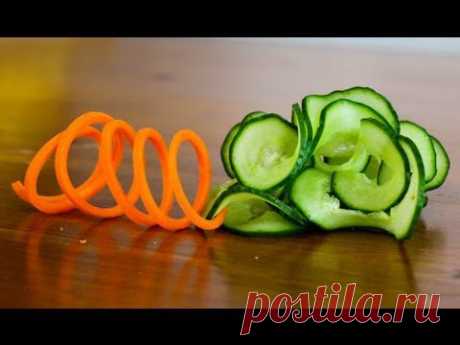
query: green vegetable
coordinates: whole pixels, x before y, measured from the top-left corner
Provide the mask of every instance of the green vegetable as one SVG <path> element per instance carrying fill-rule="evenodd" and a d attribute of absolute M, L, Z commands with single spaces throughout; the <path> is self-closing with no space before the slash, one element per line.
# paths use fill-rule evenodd
<path fill-rule="evenodd" d="M 365 87 L 355 87 L 345 90 L 337 90 L 325 95 L 310 95 L 305 97 L 302 102 L 303 109 L 309 118 L 312 125 L 313 133 L 315 134 L 320 124 L 320 116 L 323 109 L 329 104 L 340 99 L 345 99 L 364 104 L 373 109 L 382 116 L 397 133 L 399 132 L 399 123 L 397 114 L 388 100 L 383 96 L 371 88 Z"/>
<path fill-rule="evenodd" d="M 450 162 L 449 158 L 445 149 L 439 141 L 439 140 L 432 136 L 431 137 L 434 146 L 436 157 L 436 174 L 432 180 L 425 184 L 425 189 L 427 191 L 435 189 L 441 186 L 444 182 L 448 174 L 450 166 Z"/>
<path fill-rule="evenodd" d="M 414 142 L 418 149 L 422 157 L 423 164 L 424 168 L 425 178 L 425 182 L 428 182 L 433 179 L 436 174 L 436 154 L 433 143 L 429 134 L 424 128 L 419 125 L 409 121 L 401 121 L 400 128 L 401 134 L 409 138 Z"/>
<path fill-rule="evenodd" d="M 226 136 L 222 145 L 220 153 L 224 168 L 228 176 L 232 178 L 234 177 L 233 169 L 232 169 L 229 158 L 230 151 L 230 147 L 242 124 L 238 123 L 233 126 Z M 250 113 L 246 115 L 242 122 L 248 121 L 249 120 L 265 113 L 261 111 L 256 111 Z"/>
<path fill-rule="evenodd" d="M 447 177 L 450 166 L 450 161 L 446 151 L 440 142 L 419 125 L 408 121 L 399 121 L 397 114 L 386 98 L 374 90 L 364 87 L 355 87 L 322 95 L 311 95 L 304 97 L 301 108 L 296 102 L 292 107 L 291 123 L 276 114 L 258 111 L 246 115 L 243 120 L 231 128 L 221 147 L 221 158 L 227 174 L 234 178 L 214 190 L 205 211 L 206 217 L 212 218 L 223 209 L 227 209 L 224 226 L 232 231 L 247 235 L 284 235 L 307 230 L 314 224 L 327 231 L 345 228 L 379 229 L 391 234 L 398 240 L 409 238 L 422 210 L 427 204 L 426 192 L 440 187 Z"/>
<path fill-rule="evenodd" d="M 383 184 L 377 184 L 376 181 L 372 181 L 363 173 L 359 171 L 348 170 L 336 171 L 332 176 L 332 190 L 340 201 L 349 208 L 365 211 L 378 211 L 387 209 L 399 202 L 406 192 L 409 182 L 409 165 L 405 154 L 398 141 L 392 135 L 388 128 L 373 119 L 363 119 L 361 121 L 359 146 L 370 155 L 377 157 L 387 165 L 392 173 L 390 178 Z"/>
<path fill-rule="evenodd" d="M 332 230 L 349 227 L 361 227 L 380 228 L 392 234 L 398 239 L 403 239 L 409 237 L 424 203 L 423 185 L 424 185 L 423 167 L 420 155 L 414 144 L 408 138 L 400 137 L 400 143 L 406 154 L 410 165 L 411 175 L 409 186 L 402 200 L 395 206 L 390 209 L 388 213 L 383 211 L 367 213 L 358 210 L 344 209 L 340 207 L 340 201 L 331 194 L 331 174 L 327 173 L 315 168 L 309 168 L 300 175 L 293 185 L 289 194 L 292 201 L 309 220 L 326 230 Z"/>
<path fill-rule="evenodd" d="M 302 229 L 306 222 L 306 220 L 299 211 L 286 204 L 271 194 L 251 189 L 237 184 L 227 184 L 214 199 L 210 204 L 209 210 L 205 213 L 207 218 L 211 219 L 223 209 L 227 208 L 227 213 L 224 224 L 225 227 L 233 231 L 250 235 L 283 234 L 297 232 Z"/>
<path fill-rule="evenodd" d="M 296 175 L 304 166 L 309 156 L 309 126 L 306 118 L 296 111 L 294 106 L 293 112 L 296 119 L 297 127 L 287 121 L 277 114 L 263 114 L 242 122 L 238 131 L 231 142 L 229 157 L 232 171 L 239 182 L 246 187 L 261 191 L 272 191 L 281 186 L 288 178 Z"/>

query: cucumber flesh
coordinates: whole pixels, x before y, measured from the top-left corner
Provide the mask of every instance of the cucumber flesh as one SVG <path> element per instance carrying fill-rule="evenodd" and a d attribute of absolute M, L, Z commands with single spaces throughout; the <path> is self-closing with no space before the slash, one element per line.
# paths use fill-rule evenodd
<path fill-rule="evenodd" d="M 344 99 L 340 99 L 330 103 L 324 108 L 320 116 L 319 127 L 313 143 L 315 163 L 324 170 L 329 172 L 343 170 L 349 170 L 360 171 L 365 167 L 362 165 L 367 163 L 369 158 L 364 150 L 359 157 L 353 156 L 354 152 L 360 132 L 361 120 L 366 119 L 374 119 L 387 126 L 386 120 L 379 114 L 372 109 L 365 105 Z M 341 164 L 332 164 L 326 163 L 323 157 L 331 158 L 336 162 L 338 159 L 353 158 L 356 162 L 344 162 Z"/>
<path fill-rule="evenodd" d="M 317 168 L 330 173 L 338 171 L 354 171 L 358 172 L 363 170 L 367 164 L 369 160 L 369 155 L 363 146 L 359 146 L 356 150 L 353 155 L 349 158 L 341 156 L 327 155 L 318 154 L 314 156 L 314 164 Z"/>
<path fill-rule="evenodd" d="M 292 105 L 291 117 L 291 121 L 293 125 L 298 126 L 299 118 L 300 120 L 302 117 L 303 122 L 303 126 L 305 126 L 308 134 L 307 138 L 309 142 L 313 140 L 312 133 L 311 124 L 307 116 L 303 113 L 301 108 L 299 104 L 297 103 L 296 103 Z"/>
<path fill-rule="evenodd" d="M 423 163 L 426 183 L 433 179 L 436 174 L 436 155 L 434 146 L 430 136 L 426 130 L 419 125 L 409 121 L 401 121 L 400 125 L 401 135 L 410 138 L 414 142 L 418 149 L 421 155 Z"/>
<path fill-rule="evenodd" d="M 391 232 L 398 239 L 404 239 L 409 238 L 414 229 L 421 211 L 426 204 L 426 200 L 424 192 L 424 174 L 422 158 L 415 144 L 409 139 L 402 137 L 400 141 L 403 148 L 406 153 L 411 169 L 411 180 L 406 194 L 399 204 L 393 207 L 390 211 L 390 219 L 388 223 L 380 226 L 385 227 L 387 231 Z"/>
<path fill-rule="evenodd" d="M 240 123 L 234 125 L 228 133 L 225 138 L 223 143 L 221 147 L 221 159 L 223 163 L 224 169 L 226 173 L 230 178 L 234 177 L 234 173 L 229 160 L 230 146 L 233 141 L 234 138 L 238 132 L 240 128 Z"/>
<path fill-rule="evenodd" d="M 295 209 L 289 206 L 272 195 L 267 193 L 252 190 L 238 184 L 234 184 L 214 199 L 207 213 L 205 213 L 206 217 L 210 219 L 220 212 L 222 209 L 227 208 L 227 212 L 224 223 L 225 227 L 231 230 L 248 235 L 281 235 L 301 231 L 305 222 L 305 218 Z"/>
<path fill-rule="evenodd" d="M 298 154 L 297 145 L 297 137 L 295 129 L 286 121 L 277 115 L 272 114 L 268 114 L 261 117 L 248 121 L 241 129 L 233 141 L 230 150 L 230 159 L 232 167 L 236 177 L 240 183 L 249 187 L 261 190 L 267 190 L 272 188 L 277 185 L 289 175 L 297 159 Z"/>
<path fill-rule="evenodd" d="M 373 119 L 361 119 L 360 138 L 358 144 L 371 155 L 377 157 L 392 169 L 393 175 L 383 184 L 377 184 L 377 182 L 370 179 L 361 171 L 344 170 L 335 172 L 332 178 L 332 188 L 334 193 L 341 202 L 348 207 L 354 209 L 368 212 L 385 210 L 398 203 L 404 195 L 409 184 L 409 164 L 403 149 L 399 143 L 394 137 L 388 127 Z"/>
<path fill-rule="evenodd" d="M 435 137 L 431 136 L 431 140 L 432 140 L 436 155 L 436 169 L 437 169 L 435 177 L 432 180 L 425 184 L 425 190 L 429 191 L 437 188 L 441 186 L 444 182 L 448 174 L 450 166 L 450 162 L 449 158 L 445 149 L 439 141 Z"/>
<path fill-rule="evenodd" d="M 369 158 L 368 162 L 363 170 L 363 172 L 369 179 L 373 181 L 377 181 L 378 176 L 381 165 L 381 160 L 371 155 Z"/>
<path fill-rule="evenodd" d="M 223 163 L 224 169 L 227 175 L 232 178 L 234 177 L 234 173 L 229 160 L 230 148 L 232 142 L 241 127 L 241 123 L 237 123 L 237 124 L 233 126 L 227 134 L 222 145 L 221 144 L 221 149 L 220 153 L 221 155 L 221 159 Z M 255 111 L 246 115 L 242 121 L 243 122 L 247 121 L 258 116 L 265 114 L 265 112 L 259 111 Z"/>
<path fill-rule="evenodd" d="M 325 230 L 331 230 L 354 227 L 378 228 L 386 231 L 398 239 L 404 239 L 410 236 L 425 201 L 423 189 L 424 182 L 423 167 L 420 155 L 415 145 L 409 139 L 401 137 L 399 141 L 407 157 L 410 166 L 411 174 L 409 186 L 401 201 L 387 212 L 381 211 L 369 213 L 364 213 L 360 211 L 340 208 L 340 201 L 331 194 L 331 175 L 318 169 L 312 168 L 306 169 L 293 183 L 289 193 L 290 199 L 307 218 Z"/>
<path fill-rule="evenodd" d="M 298 126 L 296 127 L 285 120 L 277 114 L 264 114 L 243 122 L 230 147 L 230 163 L 235 176 L 241 184 L 247 187 L 262 191 L 269 191 L 277 189 L 291 176 L 296 176 L 304 166 L 310 154 L 309 146 L 309 127 L 305 119 L 294 112 Z"/>
<path fill-rule="evenodd" d="M 207 214 L 209 213 L 219 197 L 231 187 L 237 184 L 237 180 L 235 179 L 231 179 L 219 185 L 217 185 L 213 188 L 209 194 L 207 201 L 207 202 L 202 213 L 206 215 Z"/>
<path fill-rule="evenodd" d="M 360 227 L 384 230 L 398 239 L 408 239 L 423 208 L 428 204 L 425 192 L 437 188 L 445 182 L 450 166 L 449 158 L 442 144 L 422 127 L 409 121 L 399 121 L 397 114 L 386 98 L 374 90 L 366 87 L 355 87 L 322 95 L 305 96 L 300 107 L 298 103 L 292 105 L 291 123 L 276 114 L 257 111 L 246 115 L 242 121 L 233 126 L 225 138 L 221 148 L 221 156 L 226 173 L 233 179 L 213 190 L 204 214 L 211 219 L 223 209 L 227 210 L 224 226 L 233 231 L 249 235 L 281 235 L 299 231 L 311 221 L 326 230 L 353 227 Z"/>
<path fill-rule="evenodd" d="M 302 104 L 303 111 L 307 114 L 311 122 L 313 134 L 315 135 L 320 125 L 320 115 L 324 108 L 329 104 L 339 99 L 345 99 L 364 104 L 365 105 L 373 109 L 382 116 L 393 130 L 397 133 L 399 133 L 399 124 L 398 117 L 392 106 L 386 98 L 371 88 L 365 87 L 354 87 L 346 90 L 338 90 L 325 95 L 313 95 L 307 96 L 303 99 Z"/>
<path fill-rule="evenodd" d="M 363 119 L 372 118 L 386 125 L 388 125 L 386 121 L 381 115 L 371 108 L 365 105 L 345 99 L 339 99 L 327 105 L 321 113 L 319 120 L 319 125 L 316 137 L 315 138 L 314 146 L 319 148 L 326 143 L 332 140 L 337 141 L 337 136 L 340 135 L 347 139 L 346 142 L 356 142 L 358 138 L 361 123 L 359 122 Z"/>
<path fill-rule="evenodd" d="M 227 213 L 224 224 L 226 228 L 235 232 L 242 233 L 248 235 L 284 235 L 299 232 L 303 226 L 288 220 L 275 211 L 265 202 L 255 197 L 242 201 L 231 201 L 227 207 Z"/>

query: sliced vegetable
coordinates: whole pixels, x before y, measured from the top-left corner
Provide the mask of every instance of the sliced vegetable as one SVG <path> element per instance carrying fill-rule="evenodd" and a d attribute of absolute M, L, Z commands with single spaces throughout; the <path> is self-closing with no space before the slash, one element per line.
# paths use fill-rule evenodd
<path fill-rule="evenodd" d="M 320 124 L 312 145 L 313 146 L 315 163 L 319 168 L 330 172 L 344 170 L 362 171 L 369 160 L 368 154 L 365 150 L 361 150 L 358 155 L 355 150 L 360 130 L 361 120 L 370 118 L 387 125 L 386 120 L 379 114 L 372 109 L 365 105 L 344 99 L 340 99 L 330 103 L 324 108 L 320 117 Z"/>
<path fill-rule="evenodd" d="M 331 151 L 325 150 L 317 151 L 314 156 L 314 164 L 317 168 L 330 173 L 337 171 L 362 171 L 367 165 L 369 161 L 369 154 L 363 146 L 357 147 L 356 148 L 354 143 L 352 148 L 357 150 L 355 151 L 351 151 L 350 156 L 346 155 L 341 156 L 339 152 L 341 144 L 337 144 L 337 151 Z"/>
<path fill-rule="evenodd" d="M 221 152 L 220 150 L 221 158 L 225 171 L 229 177 L 234 177 L 233 169 L 232 168 L 229 159 L 230 146 L 233 141 L 234 138 L 238 132 L 240 128 L 240 123 L 238 123 L 232 127 L 226 136 L 223 143 L 221 147 Z"/>
<path fill-rule="evenodd" d="M 371 155 L 369 158 L 368 162 L 363 170 L 363 172 L 370 180 L 375 181 L 376 181 L 379 174 L 380 167 L 381 167 L 381 160 Z"/>
<path fill-rule="evenodd" d="M 434 146 L 430 136 L 428 132 L 424 128 L 419 125 L 409 121 L 401 121 L 400 128 L 401 134 L 409 138 L 414 142 L 418 149 L 421 155 L 423 163 L 425 176 L 425 182 L 428 182 L 433 179 L 436 174 L 436 155 Z"/>
<path fill-rule="evenodd" d="M 309 156 L 309 128 L 305 117 L 300 116 L 294 111 L 298 124 L 297 128 L 276 114 L 264 114 L 243 122 L 230 147 L 230 164 L 237 180 L 243 185 L 257 190 L 264 191 L 274 190 L 281 186 L 290 176 L 295 176 L 303 167 Z"/>
<path fill-rule="evenodd" d="M 238 132 L 242 124 L 238 123 L 233 126 L 227 134 L 221 147 L 220 153 L 224 168 L 226 172 L 229 177 L 235 177 L 229 160 L 230 148 L 232 142 L 234 138 Z M 249 120 L 265 113 L 261 111 L 255 111 L 247 114 L 243 120 L 243 122 Z"/>
<path fill-rule="evenodd" d="M 398 239 L 403 239 L 409 237 L 424 203 L 423 185 L 424 181 L 422 160 L 415 145 L 408 138 L 400 137 L 400 143 L 409 161 L 411 173 L 410 183 L 406 193 L 400 203 L 390 209 L 388 213 L 381 211 L 366 214 L 360 211 L 340 208 L 340 201 L 331 194 L 331 174 L 314 168 L 306 169 L 296 180 L 293 184 L 289 194 L 292 201 L 308 219 L 326 230 L 333 230 L 348 227 L 372 227 L 382 229 L 392 234 Z"/>
<path fill-rule="evenodd" d="M 228 205 L 226 218 L 224 222 L 224 226 L 232 231 L 247 235 L 286 235 L 296 233 L 302 231 L 303 226 L 288 220 L 271 208 L 266 202 L 254 197 L 243 202 L 233 202 Z"/>
<path fill-rule="evenodd" d="M 397 114 L 386 98 L 371 88 L 354 87 L 322 95 L 310 95 L 303 98 L 301 108 L 298 103 L 292 106 L 291 124 L 275 114 L 259 113 L 249 115 L 241 122 L 232 128 L 222 147 L 222 159 L 229 176 L 235 176 L 237 183 L 233 181 L 216 195 L 209 210 L 212 214 L 224 208 L 228 211 L 225 222 L 226 226 L 245 233 L 263 233 L 282 234 L 298 228 L 307 219 L 325 229 L 330 230 L 346 227 L 364 227 L 382 229 L 401 239 L 409 237 L 423 207 L 428 203 L 424 192 L 438 187 L 445 181 L 450 164 L 446 151 L 438 140 L 431 137 L 423 127 L 408 121 L 399 122 Z"/>
<path fill-rule="evenodd" d="M 441 186 L 444 182 L 448 174 L 450 166 L 450 162 L 449 158 L 445 149 L 442 145 L 439 140 L 432 136 L 431 135 L 431 140 L 432 140 L 436 155 L 436 167 L 437 169 L 435 177 L 432 180 L 425 184 L 425 190 L 429 191 L 437 188 Z"/>
<path fill-rule="evenodd" d="M 372 89 L 367 87 L 355 87 L 345 90 L 338 90 L 325 95 L 310 95 L 305 97 L 302 102 L 302 108 L 309 118 L 312 125 L 313 134 L 315 135 L 320 125 L 320 115 L 324 108 L 329 104 L 339 99 L 345 99 L 357 102 L 366 105 L 374 110 L 382 116 L 395 131 L 397 134 L 399 131 L 399 123 L 397 114 L 388 100 L 384 96 Z"/>
<path fill-rule="evenodd" d="M 12 188 L 20 198 L 46 213 L 53 214 L 62 213 L 77 208 L 86 214 L 102 218 L 111 218 L 124 215 L 137 224 L 145 226 L 157 225 L 172 231 L 187 228 L 192 224 L 205 230 L 215 230 L 223 224 L 225 216 L 225 210 L 212 219 L 203 218 L 200 214 L 205 205 L 211 183 L 212 170 L 207 148 L 203 140 L 194 131 L 183 129 L 175 133 L 168 148 L 159 132 L 152 128 L 146 128 L 136 131 L 125 121 L 113 119 L 110 115 L 98 112 L 88 112 L 76 118 L 68 127 L 45 144 L 33 158 L 26 172 L 24 183 L 17 181 L 12 184 Z M 83 136 L 90 137 L 96 140 L 99 145 L 99 158 L 96 166 L 89 178 L 78 187 L 74 186 L 68 171 L 68 159 L 72 143 L 78 138 Z M 186 141 L 190 142 L 197 156 L 199 171 L 197 194 L 191 203 L 183 189 L 178 170 L 177 156 L 181 145 Z M 158 205 L 152 194 L 146 177 L 145 154 L 145 145 L 149 140 L 158 155 L 162 175 L 162 202 Z M 37 185 L 39 175 L 44 165 L 53 153 L 55 153 L 54 169 L 59 187 L 64 191 L 62 195 L 48 196 L 38 194 Z M 122 139 L 128 140 L 132 147 L 133 180 L 128 192 L 125 191 L 118 178 L 117 171 L 123 157 Z M 89 200 L 96 194 L 107 186 L 117 204 L 112 207 L 101 207 L 93 205 Z M 174 218 L 169 215 L 175 198 L 184 215 L 180 218 Z M 140 198 L 146 211 L 141 210 L 136 206 Z M 97 124 L 103 124 L 102 133 L 93 127 Z"/>
<path fill-rule="evenodd" d="M 296 103 L 292 105 L 291 118 L 291 122 L 296 126 L 298 126 L 298 120 L 299 118 L 303 118 L 303 125 L 307 127 L 308 137 L 307 137 L 309 142 L 313 139 L 312 134 L 313 136 L 311 124 L 308 118 L 302 111 L 301 106 L 297 103 Z"/>
<path fill-rule="evenodd" d="M 211 219 L 225 208 L 228 210 L 224 222 L 225 227 L 237 232 L 249 235 L 278 235 L 296 232 L 302 229 L 305 224 L 306 220 L 296 209 L 289 206 L 272 195 L 268 193 L 253 190 L 235 183 L 226 188 L 212 203 L 206 216 Z"/>
<path fill-rule="evenodd" d="M 334 139 L 339 135 L 347 139 L 343 141 L 355 144 L 358 138 L 360 127 L 360 121 L 363 119 L 371 118 L 387 126 L 388 124 L 385 119 L 377 112 L 368 106 L 346 99 L 340 99 L 328 104 L 321 113 L 319 120 L 319 125 L 314 144 L 318 148 Z"/>
<path fill-rule="evenodd" d="M 206 215 L 208 214 L 218 198 L 233 185 L 237 184 L 237 180 L 235 179 L 231 179 L 221 184 L 217 185 L 213 188 L 209 194 L 207 203 L 206 204 L 204 208 L 203 214 Z"/>
<path fill-rule="evenodd" d="M 405 154 L 398 141 L 394 138 L 390 129 L 374 119 L 361 119 L 360 137 L 357 145 L 370 155 L 377 157 L 387 165 L 392 171 L 391 177 L 383 184 L 378 184 L 367 177 L 362 171 L 344 170 L 335 172 L 332 177 L 332 190 L 340 201 L 349 208 L 368 212 L 384 210 L 391 207 L 400 201 L 408 187 L 409 183 L 409 165 Z"/>

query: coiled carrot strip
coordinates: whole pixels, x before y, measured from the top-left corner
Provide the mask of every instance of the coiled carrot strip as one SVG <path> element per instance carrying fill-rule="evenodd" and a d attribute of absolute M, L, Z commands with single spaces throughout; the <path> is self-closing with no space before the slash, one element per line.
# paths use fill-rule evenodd
<path fill-rule="evenodd" d="M 208 152 L 205 143 L 197 134 L 190 130 L 180 130 L 174 136 L 169 148 L 159 132 L 151 128 L 145 128 L 136 132 L 127 122 L 115 119 L 107 114 L 96 112 L 88 112 L 75 119 L 66 129 L 47 142 L 36 154 L 29 165 L 25 175 L 24 184 L 19 181 L 13 182 L 12 187 L 18 196 L 41 211 L 50 214 L 63 213 L 76 208 L 85 213 L 96 217 L 109 218 L 125 215 L 135 223 L 146 226 L 158 225 L 168 230 L 177 230 L 185 228 L 193 224 L 205 230 L 213 230 L 223 225 L 225 210 L 210 220 L 203 218 L 200 213 L 205 205 L 209 192 L 212 175 Z M 93 138 L 99 144 L 99 157 L 93 172 L 84 183 L 77 187 L 73 185 L 68 172 L 68 156 L 73 141 L 81 137 Z M 180 146 L 184 141 L 190 141 L 196 153 L 199 166 L 199 177 L 198 188 L 194 202 L 190 203 L 182 187 L 178 171 L 177 158 Z M 162 199 L 159 207 L 152 195 L 147 180 L 145 162 L 145 145 L 147 141 L 151 143 L 159 158 L 162 175 Z M 52 196 L 45 196 L 38 194 L 37 183 L 39 175 L 44 165 L 53 153 L 55 153 L 54 165 L 56 177 L 63 194 Z M 125 193 L 117 177 L 117 172 L 123 156 L 123 140 L 127 140 L 132 147 L 133 171 L 133 180 L 128 193 Z M 116 206 L 105 208 L 93 205 L 87 201 L 107 185 L 116 202 Z M 168 215 L 174 202 L 174 197 L 185 215 L 180 218 L 173 218 Z M 135 205 L 140 197 L 148 212 L 142 212 Z M 103 124 L 102 133 L 92 126 L 96 124 Z"/>

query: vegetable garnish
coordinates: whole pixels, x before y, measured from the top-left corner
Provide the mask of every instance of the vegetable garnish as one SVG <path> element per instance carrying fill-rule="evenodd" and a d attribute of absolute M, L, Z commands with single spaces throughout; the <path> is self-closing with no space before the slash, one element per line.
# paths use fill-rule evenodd
<path fill-rule="evenodd" d="M 12 184 L 13 189 L 19 197 L 44 213 L 55 214 L 66 212 L 76 208 L 85 213 L 96 217 L 109 218 L 125 215 L 135 223 L 146 226 L 158 225 L 165 229 L 173 231 L 186 228 L 192 224 L 206 230 L 214 230 L 222 225 L 227 209 L 221 210 L 213 219 L 206 219 L 200 215 L 208 198 L 212 174 L 208 151 L 204 142 L 196 133 L 187 129 L 178 131 L 174 136 L 169 148 L 159 132 L 152 128 L 145 128 L 136 132 L 128 123 L 99 112 L 88 112 L 75 119 L 65 130 L 55 136 L 42 147 L 33 158 L 26 171 L 24 183 L 17 181 Z M 81 137 L 93 138 L 99 144 L 99 157 L 95 168 L 90 176 L 84 183 L 77 187 L 73 185 L 68 172 L 68 156 L 73 141 Z M 190 203 L 182 187 L 178 171 L 177 157 L 180 146 L 185 141 L 190 142 L 196 153 L 199 166 L 199 176 L 198 189 L 194 201 Z M 159 158 L 162 174 L 162 199 L 159 207 L 152 194 L 147 181 L 145 162 L 145 145 L 148 140 L 155 149 Z M 54 167 L 57 180 L 63 194 L 52 196 L 39 195 L 37 189 L 37 180 L 45 162 L 55 153 Z M 127 194 L 118 181 L 116 173 L 123 157 L 123 140 L 127 140 L 132 147 L 133 163 L 133 181 Z M 87 201 L 101 190 L 107 185 L 117 204 L 115 207 L 103 208 L 91 204 Z M 175 199 L 185 215 L 181 218 L 173 218 L 168 215 Z M 135 205 L 140 198 L 148 212 L 141 212 Z M 102 132 L 95 128 L 94 124 L 103 124 Z"/>
<path fill-rule="evenodd" d="M 51 214 L 66 212 L 76 208 L 89 215 L 105 218 L 125 215 L 135 223 L 145 226 L 158 225 L 169 230 L 183 229 L 193 224 L 202 229 L 213 230 L 223 225 L 232 231 L 246 235 L 285 235 L 305 231 L 315 225 L 322 230 L 329 231 L 345 228 L 381 229 L 401 241 L 411 236 L 423 208 L 427 206 L 426 193 L 440 187 L 446 180 L 450 166 L 450 160 L 442 143 L 421 126 L 409 121 L 401 121 L 390 102 L 382 95 L 369 87 L 354 87 L 321 95 L 310 95 L 292 106 L 291 121 L 287 120 L 277 114 L 260 111 L 251 112 L 231 128 L 221 146 L 221 159 L 226 172 L 230 179 L 209 193 L 212 174 L 206 145 L 196 133 L 188 129 L 177 131 L 168 147 L 159 132 L 151 128 L 135 131 L 127 122 L 115 119 L 105 113 L 89 112 L 75 119 L 68 127 L 45 144 L 33 158 L 26 172 L 24 184 L 18 181 L 11 185 L 18 196 L 43 212 Z M 80 137 L 90 137 L 99 144 L 99 159 L 90 177 L 77 188 L 72 184 L 67 167 L 69 151 L 73 141 Z M 186 141 L 190 142 L 196 152 L 199 168 L 198 190 L 191 204 L 182 187 L 178 170 L 177 157 L 181 144 Z M 154 146 L 160 162 L 163 185 L 162 200 L 158 207 L 148 185 L 145 162 L 145 146 L 148 141 Z M 37 179 L 45 163 L 54 152 L 56 179 L 64 194 L 53 196 L 38 195 Z M 123 157 L 123 141 L 128 141 L 132 147 L 133 163 L 133 180 L 128 192 L 124 191 L 117 177 L 117 171 Z M 92 205 L 88 200 L 102 190 L 107 185 L 116 202 L 116 207 L 103 208 Z M 185 215 L 180 218 L 173 218 L 168 215 L 175 199 Z M 139 198 L 145 206 L 146 213 L 135 206 Z M 95 128 L 95 123 L 104 125 L 101 131 Z"/>
<path fill-rule="evenodd" d="M 221 156 L 225 170 L 231 179 L 219 188 L 206 207 L 206 216 L 212 218 L 225 207 L 228 211 L 223 225 L 229 230 L 248 235 L 282 235 L 312 228 L 313 224 L 323 230 L 329 231 L 344 228 L 362 228 L 383 230 L 400 240 L 408 238 L 412 233 L 423 208 L 427 203 L 426 192 L 442 186 L 447 176 L 450 164 L 446 150 L 440 142 L 419 125 L 408 121 L 400 121 L 394 108 L 384 96 L 369 87 L 355 87 L 322 95 L 311 95 L 304 97 L 301 108 L 297 103 L 292 106 L 291 123 L 278 115 L 259 111 L 250 113 L 231 128 L 222 145 Z"/>

